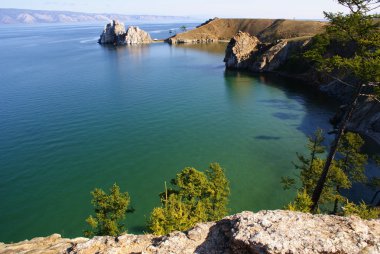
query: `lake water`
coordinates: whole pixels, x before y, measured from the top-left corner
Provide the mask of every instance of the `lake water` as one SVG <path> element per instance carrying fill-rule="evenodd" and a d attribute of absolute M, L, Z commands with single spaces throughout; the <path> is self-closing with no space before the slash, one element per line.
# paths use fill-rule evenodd
<path fill-rule="evenodd" d="M 57 233 L 67 237 L 81 236 L 86 227 L 85 220 L 92 211 L 90 191 L 96 187 L 108 189 L 115 182 L 130 193 L 135 213 L 128 216 L 127 226 L 130 233 L 141 233 L 145 231 L 145 222 L 154 206 L 159 205 L 158 193 L 163 190 L 165 181 L 169 181 L 180 170 L 187 166 L 204 169 L 212 162 L 218 162 L 224 167 L 231 182 L 231 213 L 243 211 L 282 208 L 294 195 L 292 191 L 284 192 L 280 185 L 280 177 L 294 173 L 292 162 L 296 152 L 304 151 L 306 137 L 318 127 L 328 129 L 328 119 L 334 113 L 335 105 L 314 91 L 309 91 L 301 82 L 266 76 L 257 76 L 225 71 L 223 61 L 225 44 L 173 46 L 163 43 L 117 48 L 100 46 L 96 42 L 103 25 L 78 25 L 0 26 L 0 241 L 8 242 Z M 168 37 L 168 31 L 183 24 L 145 24 L 140 27 L 151 32 L 154 38 Z M 191 27 L 197 24 L 186 24 Z"/>

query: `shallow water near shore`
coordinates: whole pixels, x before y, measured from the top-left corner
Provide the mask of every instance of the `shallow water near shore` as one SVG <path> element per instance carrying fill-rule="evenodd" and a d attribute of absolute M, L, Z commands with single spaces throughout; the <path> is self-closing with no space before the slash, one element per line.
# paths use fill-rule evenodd
<path fill-rule="evenodd" d="M 158 195 L 177 172 L 187 166 L 204 169 L 212 162 L 218 162 L 224 167 L 231 182 L 231 213 L 247 210 L 275 209 L 282 208 L 295 194 L 291 191 L 284 192 L 280 186 L 280 177 L 294 173 L 292 163 L 296 152 L 303 152 L 307 137 L 318 127 L 329 129 L 328 119 L 334 114 L 336 104 L 297 81 L 280 78 L 225 71 L 223 61 L 225 44 L 171 46 L 165 43 L 117 48 L 100 46 L 95 42 L 103 27 L 93 24 L 72 26 L 36 26 L 0 27 L 0 80 L 0 241 L 7 242 L 58 233 L 66 237 L 81 236 L 86 226 L 84 220 L 92 212 L 90 191 L 96 187 L 107 189 L 115 182 L 130 193 L 135 214 L 128 214 L 127 225 L 129 233 L 144 233 L 145 223 L 153 207 L 159 205 Z M 159 36 L 178 24 L 144 25 L 143 28 Z"/>

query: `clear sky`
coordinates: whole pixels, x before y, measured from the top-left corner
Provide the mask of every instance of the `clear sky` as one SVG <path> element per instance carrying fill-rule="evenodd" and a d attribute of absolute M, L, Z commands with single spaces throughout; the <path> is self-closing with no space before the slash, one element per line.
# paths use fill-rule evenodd
<path fill-rule="evenodd" d="M 333 0 L 233 0 L 193 0 L 189 1 L 169 0 L 69 0 L 1 0 L 0 4 L 0 8 L 16 8 L 50 10 L 60 10 L 84 12 L 105 13 L 136 14 L 169 15 L 199 17 L 199 18 L 218 17 L 235 17 L 258 18 L 272 18 L 323 19 L 323 10 L 336 11 L 344 10 Z"/>

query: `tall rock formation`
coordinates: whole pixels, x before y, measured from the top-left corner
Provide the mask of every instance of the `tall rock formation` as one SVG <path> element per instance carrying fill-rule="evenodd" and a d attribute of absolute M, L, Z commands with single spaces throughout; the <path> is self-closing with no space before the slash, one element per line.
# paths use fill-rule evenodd
<path fill-rule="evenodd" d="M 125 28 L 124 24 L 119 22 L 115 20 L 111 21 L 113 22 L 107 24 L 104 29 L 102 33 L 98 42 L 101 44 L 115 44 L 119 45 L 123 43 L 126 31 Z"/>
<path fill-rule="evenodd" d="M 226 55 L 224 59 L 225 65 L 226 63 L 226 68 L 233 69 L 244 69 L 249 68 L 252 63 L 252 57 L 253 53 L 257 51 L 257 47 L 260 42 L 255 36 L 251 36 L 247 33 L 239 31 L 231 40 L 227 47 L 226 51 Z"/>
<path fill-rule="evenodd" d="M 356 217 L 342 217 L 327 215 L 315 215 L 296 212 L 276 210 L 278 211 L 262 211 L 257 213 L 245 212 L 227 217 L 217 222 L 200 223 L 193 228 L 186 232 L 174 232 L 165 236 L 141 235 L 123 235 L 116 238 L 107 236 L 97 237 L 90 239 L 85 238 L 65 239 L 57 234 L 44 238 L 39 238 L 12 244 L 0 244 L 0 253 L 51 253 L 82 254 L 107 253 L 111 254 L 126 253 L 186 253 L 243 253 L 258 253 L 269 254 L 292 253 L 306 254 L 319 253 L 329 254 L 344 253 L 348 254 L 361 253 L 375 254 L 380 253 L 380 220 L 363 220 Z"/>
<path fill-rule="evenodd" d="M 146 32 L 137 27 L 132 26 L 126 31 L 124 24 L 114 20 L 112 22 L 106 25 L 97 43 L 104 44 L 122 45 L 131 44 L 144 44 L 153 42 L 150 35 Z"/>
<path fill-rule="evenodd" d="M 307 44 L 308 40 L 299 40 L 295 41 L 279 40 L 273 43 L 261 43 L 257 37 L 249 35 L 248 33 L 239 31 L 230 41 L 226 49 L 226 54 L 224 60 L 227 69 L 244 69 L 256 72 L 273 71 L 278 68 L 288 60 L 291 53 L 298 50 Z"/>

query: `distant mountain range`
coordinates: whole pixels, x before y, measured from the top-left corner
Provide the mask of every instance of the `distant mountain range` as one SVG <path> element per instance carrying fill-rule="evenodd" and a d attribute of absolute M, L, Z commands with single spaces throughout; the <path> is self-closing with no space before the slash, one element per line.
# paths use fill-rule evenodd
<path fill-rule="evenodd" d="M 109 21 L 113 19 L 116 19 L 123 22 L 128 21 L 169 21 L 190 20 L 190 17 L 172 16 L 141 15 L 105 14 L 87 13 L 60 11 L 33 10 L 23 9 L 8 9 L 0 8 L 0 24 L 26 24 L 49 23 L 67 23 L 90 22 L 94 22 Z"/>

